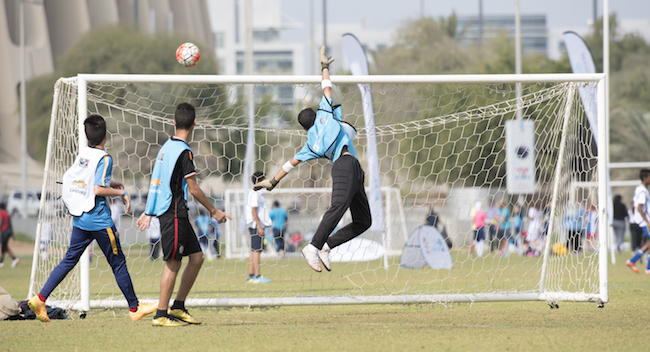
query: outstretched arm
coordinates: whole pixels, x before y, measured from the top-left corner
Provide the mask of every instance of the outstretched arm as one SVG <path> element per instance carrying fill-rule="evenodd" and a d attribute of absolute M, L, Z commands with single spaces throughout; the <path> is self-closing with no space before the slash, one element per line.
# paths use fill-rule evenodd
<path fill-rule="evenodd" d="M 329 68 L 326 68 L 328 67 L 322 69 L 322 81 L 330 81 Z M 328 98 L 330 99 L 332 98 L 331 87 L 332 86 L 323 86 L 323 95 Z"/>
<path fill-rule="evenodd" d="M 254 185 L 253 188 L 256 191 L 261 190 L 259 189 L 265 188 L 270 191 L 278 184 L 280 180 L 288 174 L 294 167 L 298 165 L 301 161 L 294 158 L 287 162 L 283 166 L 272 179 L 263 180 Z"/>
<path fill-rule="evenodd" d="M 332 98 L 331 88 L 331 84 L 329 70 L 329 66 L 334 60 L 332 56 L 328 58 L 325 52 L 326 48 L 324 44 L 320 50 L 319 59 L 321 63 L 322 71 L 322 87 L 324 96 L 330 99 Z"/>

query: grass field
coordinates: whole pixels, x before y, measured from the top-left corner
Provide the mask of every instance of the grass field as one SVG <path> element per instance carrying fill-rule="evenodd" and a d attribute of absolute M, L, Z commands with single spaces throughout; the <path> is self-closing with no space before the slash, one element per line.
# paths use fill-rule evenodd
<path fill-rule="evenodd" d="M 67 319 L 44 324 L 37 321 L 0 321 L 0 351 L 94 351 L 98 350 L 147 351 L 189 350 L 194 351 L 302 351 L 308 349 L 322 351 L 464 351 L 472 350 L 509 351 L 531 350 L 600 351 L 645 350 L 647 343 L 643 337 L 650 331 L 650 299 L 650 276 L 635 274 L 622 265 L 626 256 L 618 256 L 618 266 L 609 266 L 610 302 L 602 309 L 597 309 L 595 304 L 562 302 L 559 310 L 551 310 L 545 302 L 490 303 L 441 305 L 396 305 L 283 307 L 275 309 L 192 309 L 193 314 L 202 321 L 203 325 L 169 329 L 153 328 L 149 317 L 137 322 L 130 321 L 126 310 L 93 310 L 84 320 L 72 315 Z M 32 256 L 23 256 L 21 264 L 13 270 L 8 264 L 0 270 L 0 284 L 16 298 L 21 299 L 27 295 Z"/>

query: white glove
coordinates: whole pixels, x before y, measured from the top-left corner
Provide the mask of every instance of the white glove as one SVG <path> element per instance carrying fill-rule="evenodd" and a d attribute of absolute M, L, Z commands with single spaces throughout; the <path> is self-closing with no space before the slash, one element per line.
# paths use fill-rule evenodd
<path fill-rule="evenodd" d="M 326 48 L 325 45 L 322 45 L 320 50 L 319 59 L 321 63 L 321 67 L 322 69 L 329 68 L 329 64 L 331 64 L 334 60 L 333 56 L 328 58 L 325 53 Z"/>
<path fill-rule="evenodd" d="M 257 191 L 263 188 L 268 189 L 266 190 L 271 191 L 278 183 L 278 181 L 273 178 L 270 180 L 264 180 L 257 183 L 253 186 L 253 190 Z"/>

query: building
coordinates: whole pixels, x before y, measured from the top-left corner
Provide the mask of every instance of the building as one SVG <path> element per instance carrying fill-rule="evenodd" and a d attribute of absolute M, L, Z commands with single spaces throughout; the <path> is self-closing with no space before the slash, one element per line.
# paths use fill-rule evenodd
<path fill-rule="evenodd" d="M 472 45 L 481 44 L 482 40 L 494 38 L 504 33 L 510 38 L 514 39 L 515 33 L 515 15 L 487 15 L 482 17 L 482 26 L 479 16 L 458 17 L 457 24 L 457 35 L 461 43 Z M 547 34 L 546 15 L 520 15 L 522 54 L 533 53 L 548 56 L 547 43 Z"/>
<path fill-rule="evenodd" d="M 189 0 L 185 1 L 163 0 L 36 0 L 24 2 L 25 25 L 26 81 L 38 76 L 54 72 L 56 59 L 70 49 L 85 32 L 107 25 L 119 23 L 136 23 L 142 31 L 170 31 L 186 33 L 207 43 L 213 42 L 205 0 Z M 9 193 L 9 190 L 22 186 L 20 139 L 19 97 L 20 71 L 20 30 L 19 13 L 21 0 L 3 0 L 0 9 L 0 59 L 0 75 L 3 79 L 0 83 L 0 153 L 0 195 Z M 29 157 L 28 162 L 28 188 L 41 187 L 43 166 Z"/>

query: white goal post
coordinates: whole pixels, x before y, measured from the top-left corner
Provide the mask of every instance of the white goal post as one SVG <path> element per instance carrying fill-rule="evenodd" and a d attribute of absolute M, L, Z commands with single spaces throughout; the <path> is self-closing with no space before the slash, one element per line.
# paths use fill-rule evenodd
<path fill-rule="evenodd" d="M 185 305 L 189 306 L 240 307 L 299 305 L 438 303 L 500 301 L 595 302 L 601 305 L 608 302 L 607 237 L 599 236 L 595 251 L 574 253 L 565 246 L 568 218 L 591 201 L 597 203 L 598 233 L 607 234 L 607 143 L 595 143 L 577 88 L 587 85 L 597 88 L 598 141 L 606 141 L 604 74 L 530 74 L 522 75 L 454 75 L 332 76 L 334 102 L 342 104 L 344 118 L 358 129 L 355 145 L 368 180 L 368 135 L 376 136 L 384 212 L 382 225 L 362 236 L 387 248 L 380 259 L 334 263 L 332 272 L 313 273 L 297 250 L 284 256 L 264 255 L 261 270 L 272 283 L 256 285 L 247 283 L 246 233 L 236 220 L 221 228 L 222 257 L 205 262 Z M 146 198 L 152 166 L 160 146 L 173 134 L 173 110 L 178 103 L 191 102 L 197 109 L 197 124 L 191 141 L 199 185 L 221 207 L 239 216 L 250 175 L 244 175 L 246 148 L 253 148 L 251 167 L 272 175 L 303 146 L 306 136 L 294 118 L 302 108 L 317 106 L 321 96 L 319 76 L 122 75 L 82 75 L 61 79 L 56 83 L 42 190 L 59 198 L 61 177 L 85 142 L 82 123 L 89 114 L 101 114 L 107 121 L 108 138 L 106 149 L 113 159 L 113 179 L 123 183 L 133 196 L 135 212 Z M 508 209 L 518 205 L 548 214 L 543 220 L 547 235 L 536 252 L 521 235 L 501 249 L 475 256 L 469 252 L 473 234 L 471 209 L 478 202 L 485 209 L 489 200 L 503 201 Z M 290 210 L 289 230 L 305 237 L 317 224 L 329 201 L 331 162 L 313 161 L 301 164 L 276 189 L 265 196 L 269 204 L 276 199 Z M 86 250 L 78 265 L 52 294 L 47 302 L 67 309 L 120 308 L 127 305 L 100 250 L 96 249 L 91 257 Z M 60 202 L 46 203 L 43 196 L 37 231 L 34 257 L 28 295 L 37 294 L 67 249 L 72 221 Z M 149 259 L 148 237 L 134 226 L 138 213 L 121 215 L 120 240 L 139 300 L 157 300 L 163 262 Z M 432 208 L 454 244 L 449 252 L 454 266 L 448 269 L 404 265 L 401 248 L 423 223 Z M 517 194 L 507 190 L 506 122 L 518 118 L 533 121 L 534 191 Z M 358 85 L 371 87 L 375 114 L 374 129 L 366 126 Z M 569 199 L 571 184 L 578 182 L 597 182 L 598 186 L 585 199 Z M 423 245 L 422 258 L 441 254 Z M 254 146 L 246 146 L 248 134 L 254 134 Z M 585 215 L 581 212 L 576 221 L 586 224 Z M 255 125 L 249 126 L 249 115 L 255 116 Z M 523 228 L 534 219 L 523 219 Z"/>

